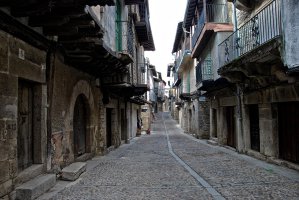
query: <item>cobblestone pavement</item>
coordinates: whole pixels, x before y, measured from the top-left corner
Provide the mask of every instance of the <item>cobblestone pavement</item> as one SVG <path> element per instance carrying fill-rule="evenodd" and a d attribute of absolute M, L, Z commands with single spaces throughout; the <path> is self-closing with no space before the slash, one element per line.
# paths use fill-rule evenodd
<path fill-rule="evenodd" d="M 176 125 L 175 121 L 170 118 L 168 113 L 158 115 L 151 135 L 144 135 L 138 138 L 132 140 L 130 144 L 126 144 L 104 156 L 95 158 L 88 162 L 88 169 L 86 173 L 81 176 L 79 180 L 67 186 L 49 199 L 120 199 L 217 199 L 299 199 L 299 173 L 289 169 L 273 165 L 242 155 L 222 147 L 212 146 L 205 143 L 205 141 L 195 139 L 187 135 Z M 46 195 L 39 199 L 46 199 Z"/>

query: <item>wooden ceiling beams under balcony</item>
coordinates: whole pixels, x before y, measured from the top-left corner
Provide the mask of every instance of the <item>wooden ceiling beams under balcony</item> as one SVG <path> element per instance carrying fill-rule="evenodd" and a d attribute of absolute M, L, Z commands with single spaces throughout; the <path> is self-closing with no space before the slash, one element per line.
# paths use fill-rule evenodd
<path fill-rule="evenodd" d="M 145 0 L 124 0 L 126 6 L 127 5 L 141 4 L 143 4 L 145 3 Z"/>
<path fill-rule="evenodd" d="M 60 41 L 64 47 L 65 53 L 65 59 L 66 63 L 70 64 L 88 73 L 98 76 L 112 75 L 114 74 L 127 73 L 128 70 L 126 65 L 130 64 L 133 61 L 125 55 L 119 54 L 113 52 L 107 47 L 103 43 L 102 39 L 96 38 L 83 38 L 75 41 L 77 42 L 71 41 Z"/>
<path fill-rule="evenodd" d="M 174 53 L 180 50 L 181 46 L 180 42 L 182 41 L 183 33 L 183 22 L 179 22 L 177 26 L 177 29 L 174 43 L 172 53 Z"/>
<path fill-rule="evenodd" d="M 0 11 L 6 20 L 7 28 L 2 24 L 4 30 L 16 30 L 11 34 L 15 35 L 36 46 L 43 49 L 47 49 L 47 47 L 50 43 L 44 36 L 58 36 L 58 43 L 61 48 L 66 63 L 88 73 L 98 76 L 109 75 L 117 73 L 126 73 L 128 70 L 126 65 L 133 61 L 128 55 L 116 53 L 109 48 L 105 46 L 102 40 L 104 32 L 102 27 L 94 21 L 89 13 L 90 11 L 86 9 L 86 5 L 114 5 L 114 0 L 92 0 L 88 1 L 78 0 L 63 0 L 59 1 L 39 0 L 25 0 L 20 3 L 15 0 L 0 0 L 0 6 L 9 8 L 10 15 Z M 43 35 L 34 31 L 33 27 L 40 27 L 43 32 Z M 16 20 L 20 17 L 25 17 L 27 22 L 23 24 Z M 45 45 L 38 43 L 39 39 L 43 41 Z M 27 34 L 22 36 L 22 31 Z M 18 27 L 18 31 L 13 28 Z M 33 34 L 35 38 L 31 38 Z"/>
<path fill-rule="evenodd" d="M 148 2 L 149 1 L 145 0 L 140 3 L 138 4 L 140 17 L 140 21 L 135 21 L 135 28 L 138 39 L 138 40 L 140 43 L 144 48 L 144 50 L 149 51 L 154 51 L 155 49 L 154 41 L 153 39 L 152 32 L 149 19 L 149 13 Z M 140 2 L 142 1 L 133 1 L 136 2 Z"/>
<path fill-rule="evenodd" d="M 21 23 L 16 19 L 12 18 L 11 16 L 4 12 L 0 11 L 0 29 L 6 31 L 6 32 L 11 34 L 18 38 L 23 40 L 38 48 L 43 50 L 47 50 L 48 49 L 50 45 L 50 41 L 48 40 L 43 36 L 32 29 L 26 26 Z"/>
<path fill-rule="evenodd" d="M 62 0 L 58 1 L 54 0 L 22 0 L 24 1 L 16 0 L 0 0 L 0 5 L 1 7 L 5 6 L 9 7 L 18 6 L 25 6 L 37 4 L 46 4 L 50 6 L 51 7 L 64 4 L 65 5 L 87 5 L 92 6 L 99 5 L 104 6 L 106 5 L 111 6 L 115 5 L 115 0 Z"/>

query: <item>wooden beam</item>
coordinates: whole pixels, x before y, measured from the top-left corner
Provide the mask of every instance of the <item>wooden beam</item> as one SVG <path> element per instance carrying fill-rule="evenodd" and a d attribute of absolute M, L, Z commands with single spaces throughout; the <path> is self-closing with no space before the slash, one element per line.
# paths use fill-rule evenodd
<path fill-rule="evenodd" d="M 19 5 L 24 5 L 28 4 L 28 1 L 24 0 L 25 1 L 13 0 L 0 0 L 0 6 L 3 7 L 7 7 Z"/>
<path fill-rule="evenodd" d="M 24 25 L 17 20 L 13 18 L 5 13 L 1 11 L 0 12 L 0 29 L 5 31 L 18 38 L 36 47 L 44 50 L 48 49 L 50 45 L 50 41 L 40 34 L 39 34 L 27 26 Z"/>
<path fill-rule="evenodd" d="M 83 37 L 85 38 L 81 38 L 77 40 L 73 40 L 59 41 L 63 44 L 75 44 L 79 45 L 79 44 L 84 46 L 85 45 L 89 43 L 97 45 L 102 45 L 103 42 L 102 39 L 93 37 Z"/>
<path fill-rule="evenodd" d="M 28 17 L 32 16 L 37 17 L 43 16 L 41 17 L 54 17 L 52 16 L 59 17 L 67 16 L 70 17 L 78 17 L 86 14 L 85 10 L 85 6 L 65 6 L 61 7 L 55 6 L 51 7 L 51 5 L 45 4 L 33 4 L 35 5 L 18 6 L 12 7 L 11 10 L 11 14 L 16 17 Z"/>
<path fill-rule="evenodd" d="M 18 5 L 11 7 L 11 14 L 16 17 L 25 17 L 35 15 L 41 15 L 47 13 L 51 10 L 51 8 L 48 4 L 47 2 L 39 2 L 41 3 L 31 4 L 28 3 L 24 5 Z"/>
<path fill-rule="evenodd" d="M 60 26 L 69 22 L 70 20 L 70 18 L 68 17 L 64 17 L 58 16 L 60 17 L 50 16 L 38 16 L 40 17 L 33 16 L 35 17 L 30 17 L 29 20 L 28 25 L 32 27 L 50 26 Z"/>
<path fill-rule="evenodd" d="M 77 62 L 78 63 L 87 63 L 92 61 L 93 59 L 93 57 L 89 55 L 68 55 L 67 54 L 66 59 L 69 61 L 73 63 Z"/>
<path fill-rule="evenodd" d="M 78 27 L 68 27 L 60 26 L 58 27 L 44 27 L 43 29 L 43 33 L 48 36 L 66 36 L 78 34 Z"/>

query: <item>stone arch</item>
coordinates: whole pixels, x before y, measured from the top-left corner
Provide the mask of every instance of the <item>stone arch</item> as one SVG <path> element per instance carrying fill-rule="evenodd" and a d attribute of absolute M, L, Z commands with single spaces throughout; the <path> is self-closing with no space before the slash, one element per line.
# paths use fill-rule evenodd
<path fill-rule="evenodd" d="M 74 119 L 76 119 L 74 115 L 76 104 L 83 104 L 85 111 L 84 115 L 86 116 L 85 127 L 86 134 L 85 137 L 85 152 L 83 153 L 90 153 L 92 150 L 92 146 L 93 146 L 92 142 L 93 134 L 93 127 L 95 124 L 95 118 L 93 114 L 92 115 L 92 110 L 96 110 L 95 106 L 93 93 L 89 83 L 85 80 L 81 80 L 77 82 L 78 83 L 74 86 L 70 101 L 69 112 L 69 122 L 68 127 L 69 125 L 70 133 L 69 138 L 71 149 L 70 149 L 75 157 L 76 152 L 73 150 L 75 150 L 74 137 Z"/>

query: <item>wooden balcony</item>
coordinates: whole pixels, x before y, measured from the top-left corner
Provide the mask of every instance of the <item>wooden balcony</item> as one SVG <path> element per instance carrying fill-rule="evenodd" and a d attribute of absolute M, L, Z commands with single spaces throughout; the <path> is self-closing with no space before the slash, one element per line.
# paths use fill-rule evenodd
<path fill-rule="evenodd" d="M 193 58 L 192 60 L 191 55 L 191 51 L 189 50 L 184 50 L 180 56 L 176 59 L 176 66 L 177 64 L 176 70 L 178 73 L 182 73 L 183 71 L 189 67 L 192 67 Z"/>
<path fill-rule="evenodd" d="M 138 39 L 138 40 L 145 50 L 150 51 L 154 51 L 155 49 L 155 47 L 153 39 L 152 32 L 149 19 L 149 14 L 148 3 L 146 2 L 147 3 L 137 5 L 139 6 L 140 21 L 135 21 L 135 28 Z"/>
<path fill-rule="evenodd" d="M 145 0 L 124 0 L 126 6 L 127 5 L 141 4 L 143 4 L 147 1 Z"/>
<path fill-rule="evenodd" d="M 28 43 L 41 49 L 48 50 L 51 43 L 55 43 L 63 53 L 66 63 L 81 70 L 96 76 L 104 76 L 108 74 L 126 73 L 128 70 L 126 65 L 134 61 L 127 50 L 118 52 L 112 51 L 110 47 L 106 46 L 102 39 L 104 32 L 103 27 L 94 21 L 90 8 L 85 6 L 102 5 L 114 5 L 114 0 L 92 0 L 88 1 L 78 0 L 72 0 L 58 1 L 54 3 L 49 3 L 48 1 L 26 0 L 21 2 L 13 0 L 0 0 L 0 6 L 8 8 L 6 12 L 0 11 L 1 21 L 0 28 Z M 56 42 L 47 40 L 47 36 L 56 36 Z M 26 21 L 21 23 L 18 17 L 25 17 Z M 130 38 L 125 39 L 130 41 Z"/>
<path fill-rule="evenodd" d="M 199 56 L 206 46 L 213 33 L 218 32 L 228 32 L 233 31 L 233 25 L 229 22 L 228 15 L 228 9 L 227 4 L 206 4 L 206 1 L 203 1 L 202 9 L 201 12 L 200 16 L 197 21 L 196 27 L 194 33 L 192 37 L 192 58 L 196 58 Z"/>
<path fill-rule="evenodd" d="M 196 67 L 196 84 L 197 88 L 199 88 L 210 82 L 212 82 L 214 80 L 213 77 L 212 68 L 213 68 L 212 64 L 212 60 L 205 60 L 205 61 L 198 63 L 198 65 Z"/>

